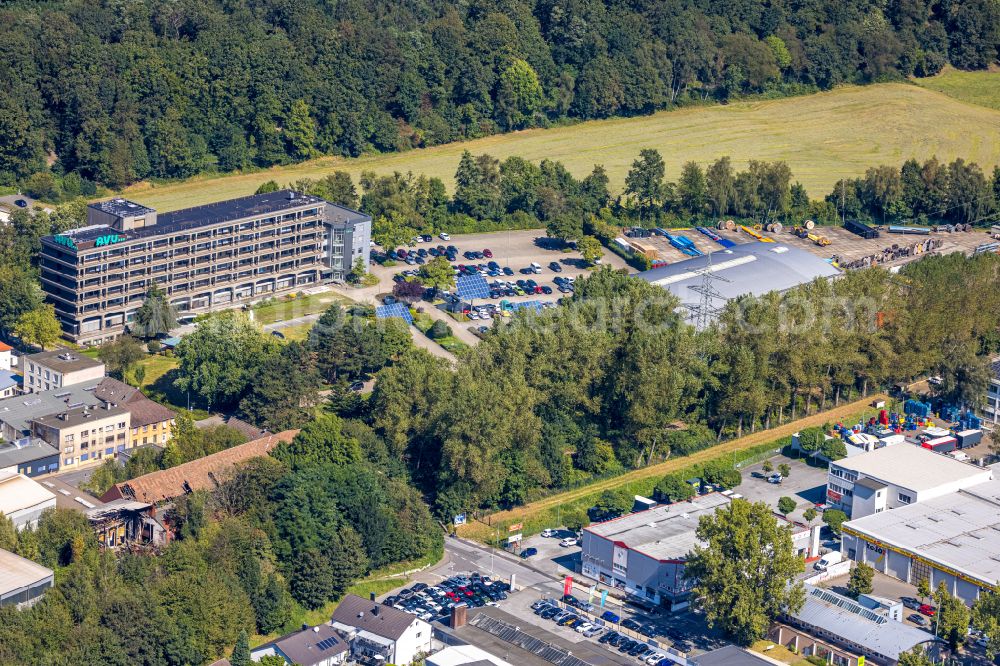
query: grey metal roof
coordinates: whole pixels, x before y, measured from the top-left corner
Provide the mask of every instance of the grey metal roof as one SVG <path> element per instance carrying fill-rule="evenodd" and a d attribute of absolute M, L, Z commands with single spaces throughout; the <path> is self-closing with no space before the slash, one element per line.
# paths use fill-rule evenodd
<path fill-rule="evenodd" d="M 806 599 L 802 609 L 790 616 L 798 623 L 823 630 L 871 654 L 878 655 L 890 660 L 897 660 L 899 655 L 919 644 L 936 640 L 931 634 L 878 614 L 847 597 L 810 585 L 805 585 Z"/>
<path fill-rule="evenodd" d="M 58 449 L 39 438 L 26 438 L 13 441 L 0 442 L 0 468 L 10 467 L 58 455 Z"/>
<path fill-rule="evenodd" d="M 687 310 L 701 303 L 702 294 L 692 289 L 703 284 L 705 271 L 718 278 L 709 282 L 716 295 L 709 297 L 710 307 L 716 309 L 723 307 L 727 301 L 745 295 L 759 296 L 774 291 L 782 292 L 818 278 L 827 278 L 840 275 L 840 271 L 825 260 L 801 249 L 780 243 L 751 242 L 713 252 L 706 255 L 655 268 L 638 274 L 640 278 L 663 287 L 678 297 Z"/>
<path fill-rule="evenodd" d="M 728 645 L 689 659 L 695 666 L 773 666 L 773 662 L 751 653 L 734 645 Z"/>
<path fill-rule="evenodd" d="M 53 571 L 32 561 L 5 550 L 0 549 L 0 595 L 6 594 L 10 592 L 42 582 L 53 577 Z"/>
<path fill-rule="evenodd" d="M 989 586 L 1000 586 L 1000 480 L 993 480 L 945 495 L 856 519 L 844 524 L 844 529 L 869 539 L 890 545 L 960 572 Z"/>
<path fill-rule="evenodd" d="M 29 422 L 35 418 L 63 411 L 69 408 L 85 404 L 94 405 L 99 404 L 92 393 L 101 381 L 95 380 L 62 388 L 12 397 L 0 401 L 0 421 L 20 433 L 27 434 L 30 430 Z"/>
<path fill-rule="evenodd" d="M 685 558 L 698 542 L 695 533 L 700 516 L 713 513 L 719 508 L 729 504 L 731 498 L 720 493 L 711 493 L 688 501 L 658 506 L 648 510 L 630 514 L 604 522 L 588 526 L 585 531 L 617 543 L 623 543 L 630 549 L 658 560 Z"/>

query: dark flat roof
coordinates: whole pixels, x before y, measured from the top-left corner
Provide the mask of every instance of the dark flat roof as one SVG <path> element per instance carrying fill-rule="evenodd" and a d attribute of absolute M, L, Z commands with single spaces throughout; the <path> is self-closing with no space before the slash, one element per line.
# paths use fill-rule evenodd
<path fill-rule="evenodd" d="M 23 438 L 13 442 L 6 442 L 0 443 L 0 467 L 12 466 L 58 455 L 58 449 L 38 438 Z"/>
<path fill-rule="evenodd" d="M 151 213 L 155 212 L 155 210 L 132 201 L 121 198 L 113 198 L 113 199 L 92 203 L 89 207 L 111 214 L 123 217 L 129 217 Z"/>
<path fill-rule="evenodd" d="M 63 373 L 67 373 L 102 366 L 103 362 L 69 349 L 63 348 L 58 350 L 44 351 L 26 356 L 27 360 Z"/>

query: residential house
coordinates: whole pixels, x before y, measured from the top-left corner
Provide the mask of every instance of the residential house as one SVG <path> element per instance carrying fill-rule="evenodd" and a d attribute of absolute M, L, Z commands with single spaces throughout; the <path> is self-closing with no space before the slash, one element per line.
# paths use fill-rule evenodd
<path fill-rule="evenodd" d="M 254 648 L 251 652 L 251 659 L 256 662 L 267 656 L 277 656 L 283 658 L 286 664 L 297 666 L 334 666 L 345 663 L 350 651 L 350 643 L 330 624 L 325 624 L 314 627 L 303 626 L 302 630 L 294 632 Z"/>
<path fill-rule="evenodd" d="M 23 390 L 27 393 L 31 393 L 63 388 L 68 386 L 97 381 L 105 376 L 105 363 L 68 349 L 61 349 L 52 351 L 45 351 L 27 356 L 22 359 L 22 371 L 24 375 L 24 383 Z"/>
<path fill-rule="evenodd" d="M 352 657 L 357 660 L 373 660 L 402 666 L 413 663 L 432 651 L 432 627 L 427 622 L 405 612 L 349 593 L 341 600 L 332 617 L 331 624 L 350 640 Z"/>
<path fill-rule="evenodd" d="M 112 458 L 126 449 L 131 415 L 127 409 L 104 402 L 102 406 L 85 405 L 35 418 L 30 421 L 32 435 L 40 438 L 59 449 L 61 456 L 60 470 L 71 469 L 98 464 L 106 458 Z"/>
<path fill-rule="evenodd" d="M 123 407 L 130 412 L 130 428 L 129 449 L 141 446 L 155 445 L 163 447 L 168 443 L 176 414 L 171 410 L 148 398 L 138 389 L 116 379 L 108 377 L 103 379 L 95 389 L 93 395 L 99 400 Z"/>

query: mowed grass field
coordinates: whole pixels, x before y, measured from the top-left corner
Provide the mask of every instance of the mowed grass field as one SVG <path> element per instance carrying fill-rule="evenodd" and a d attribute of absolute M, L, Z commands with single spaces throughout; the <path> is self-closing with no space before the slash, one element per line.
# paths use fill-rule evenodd
<path fill-rule="evenodd" d="M 1000 69 L 973 72 L 961 71 L 947 66 L 941 73 L 936 76 L 924 79 L 915 79 L 917 85 L 949 96 L 966 102 L 1000 110 Z"/>
<path fill-rule="evenodd" d="M 402 153 L 355 158 L 323 158 L 304 163 L 247 174 L 196 178 L 189 181 L 159 185 L 144 183 L 129 188 L 122 194 L 164 211 L 252 194 L 260 184 L 272 179 L 283 185 L 301 178 L 318 178 L 340 168 L 357 177 L 363 170 L 385 173 L 412 171 L 442 178 L 449 187 L 463 149 L 504 158 L 515 154 L 536 162 L 546 158 L 562 161 L 575 176 L 584 177 L 596 163 L 605 165 L 615 191 L 621 190 L 627 170 L 642 148 L 658 148 L 666 162 L 668 179 L 677 179 L 682 164 L 691 159 L 704 165 L 723 155 L 729 155 L 740 168 L 750 159 L 785 160 L 813 198 L 822 198 L 841 177 L 862 175 L 868 167 L 882 163 L 898 164 L 910 157 L 950 160 L 958 156 L 978 163 L 987 171 L 1000 161 L 1000 110 L 971 105 L 940 92 L 902 82 L 862 87 L 844 87 L 828 92 L 780 100 L 747 102 L 662 112 L 649 116 L 588 122 L 566 127 L 530 130 Z"/>

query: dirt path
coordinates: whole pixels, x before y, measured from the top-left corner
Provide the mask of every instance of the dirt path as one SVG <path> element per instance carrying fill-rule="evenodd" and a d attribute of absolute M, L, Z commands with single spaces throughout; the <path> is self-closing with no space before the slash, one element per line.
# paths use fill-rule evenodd
<path fill-rule="evenodd" d="M 502 524 L 521 522 L 540 512 L 597 493 L 643 479 L 661 477 L 671 472 L 709 461 L 730 453 L 734 453 L 789 436 L 804 428 L 822 425 L 827 422 L 835 422 L 863 411 L 875 400 L 889 400 L 885 394 L 875 394 L 854 402 L 844 404 L 836 408 L 805 417 L 768 430 L 764 430 L 699 451 L 689 456 L 675 458 L 647 467 L 631 471 L 623 475 L 603 480 L 539 500 L 520 507 L 491 514 L 491 522 Z M 480 524 L 470 523 L 459 529 L 459 535 L 474 538 Z"/>

